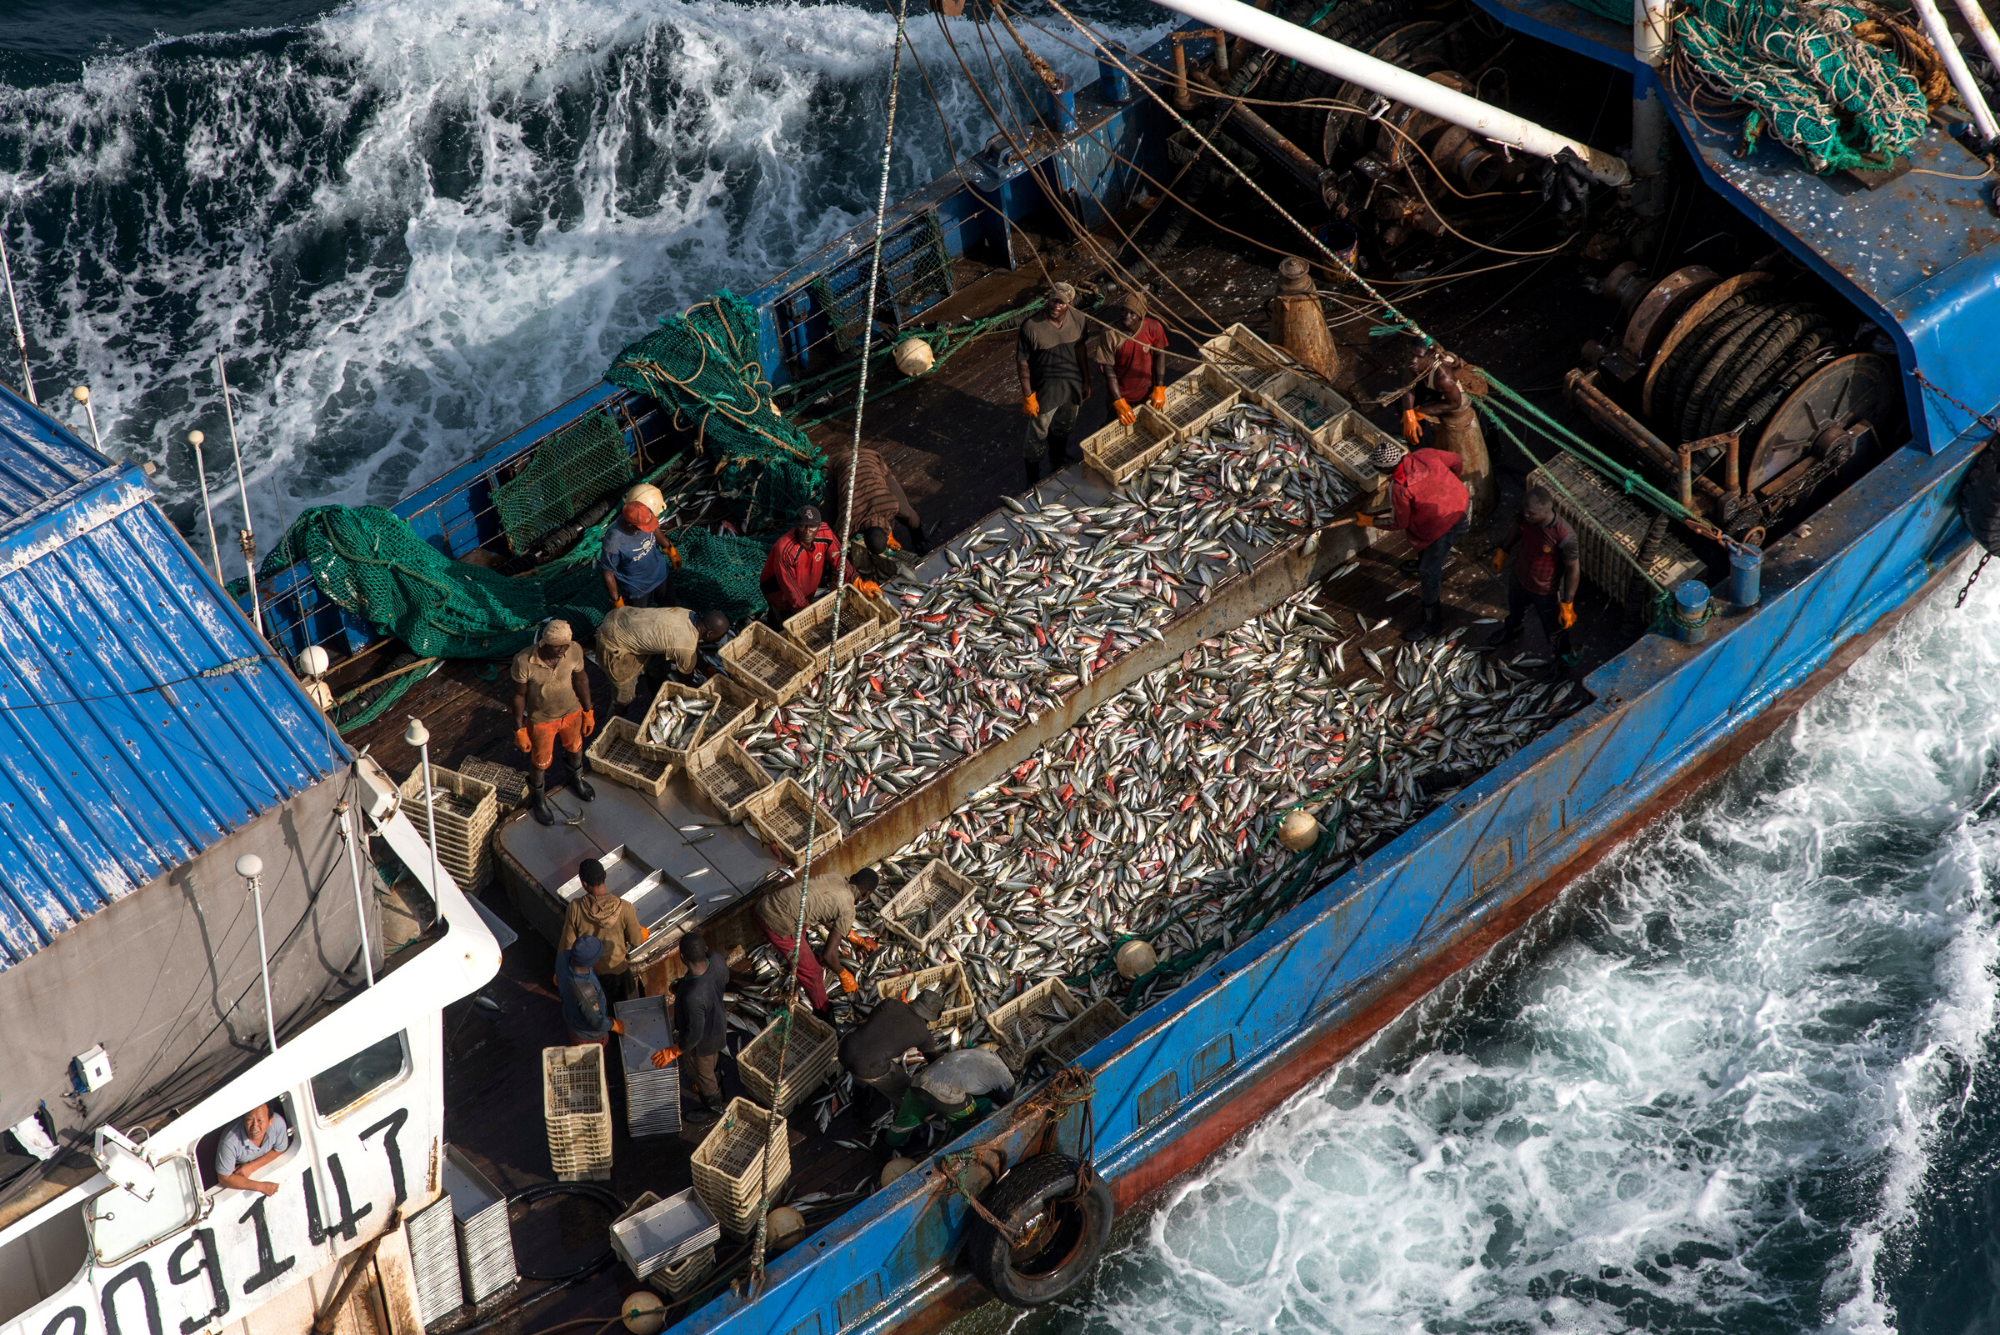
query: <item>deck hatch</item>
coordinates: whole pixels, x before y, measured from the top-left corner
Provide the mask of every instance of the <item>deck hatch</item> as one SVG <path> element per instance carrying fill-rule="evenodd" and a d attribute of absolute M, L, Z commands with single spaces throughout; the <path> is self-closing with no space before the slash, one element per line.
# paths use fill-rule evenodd
<path fill-rule="evenodd" d="M 785 1335 L 821 1335 L 822 1326 L 819 1312 L 813 1312 L 788 1330 Z"/>
<path fill-rule="evenodd" d="M 837 1316 L 841 1330 L 856 1324 L 881 1301 L 882 1291 L 880 1273 L 871 1273 L 843 1294 L 837 1301 Z"/>
<path fill-rule="evenodd" d="M 1137 1103 L 1137 1125 L 1141 1129 L 1163 1118 L 1178 1102 L 1178 1073 L 1170 1071 L 1161 1077 L 1140 1094 Z"/>
<path fill-rule="evenodd" d="M 1193 1061 L 1191 1077 L 1191 1090 L 1198 1090 L 1211 1083 L 1222 1075 L 1233 1063 L 1233 1035 L 1222 1034 L 1198 1051 Z"/>
<path fill-rule="evenodd" d="M 1479 850 L 1473 861 L 1472 877 L 1475 890 L 1484 890 L 1501 880 L 1512 867 L 1512 856 L 1511 836 L 1507 836 Z"/>

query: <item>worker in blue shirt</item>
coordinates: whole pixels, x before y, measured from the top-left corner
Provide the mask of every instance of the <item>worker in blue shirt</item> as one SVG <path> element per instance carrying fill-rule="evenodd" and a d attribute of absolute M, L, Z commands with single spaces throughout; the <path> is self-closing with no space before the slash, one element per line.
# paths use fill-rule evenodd
<path fill-rule="evenodd" d="M 595 935 L 581 935 L 568 949 L 558 953 L 556 961 L 556 980 L 561 998 L 563 1018 L 573 1045 L 593 1044 L 602 1046 L 612 1033 L 623 1033 L 622 1023 L 614 1018 L 604 990 L 593 969 L 603 951 L 603 944 Z"/>
<path fill-rule="evenodd" d="M 612 607 L 643 606 L 666 586 L 671 568 L 679 568 L 678 553 L 669 545 L 663 545 L 657 537 L 658 520 L 649 506 L 640 501 L 630 501 L 624 504 L 618 519 L 605 530 L 598 564 Z"/>

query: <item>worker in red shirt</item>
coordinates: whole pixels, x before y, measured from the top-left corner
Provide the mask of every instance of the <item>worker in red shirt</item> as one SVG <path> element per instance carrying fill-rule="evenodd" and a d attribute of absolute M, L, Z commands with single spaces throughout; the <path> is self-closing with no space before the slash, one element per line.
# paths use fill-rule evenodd
<path fill-rule="evenodd" d="M 1149 401 L 1157 411 L 1165 407 L 1165 352 L 1168 342 L 1162 323 L 1147 315 L 1144 295 L 1126 290 L 1114 298 L 1104 313 L 1105 324 L 1100 324 L 1089 341 L 1089 357 L 1102 373 L 1118 421 L 1130 426 L 1136 419 L 1136 405 Z"/>
<path fill-rule="evenodd" d="M 780 621 L 804 609 L 816 599 L 823 584 L 847 577 L 846 564 L 838 559 L 838 541 L 818 507 L 810 504 L 799 507 L 794 528 L 781 535 L 771 548 L 760 577 L 760 587 L 770 607 L 773 621 Z"/>
<path fill-rule="evenodd" d="M 1468 530 L 1469 492 L 1459 476 L 1463 465 L 1457 455 L 1440 450 L 1420 449 L 1408 453 L 1395 441 L 1385 441 L 1370 456 L 1375 469 L 1389 475 L 1392 510 L 1387 517 L 1358 512 L 1354 522 L 1359 526 L 1403 530 L 1418 556 L 1401 564 L 1404 572 L 1419 575 L 1422 598 L 1420 620 L 1402 634 L 1409 643 L 1422 643 L 1442 633 L 1441 587 L 1444 568 L 1454 542 Z"/>
<path fill-rule="evenodd" d="M 1570 660 L 1569 630 L 1575 625 L 1574 601 L 1580 584 L 1580 549 L 1575 531 L 1556 512 L 1553 495 L 1539 484 L 1529 489 L 1519 518 L 1510 536 L 1493 550 L 1491 564 L 1496 573 L 1504 568 L 1509 547 L 1515 549 L 1513 576 L 1508 588 L 1508 614 L 1501 628 L 1489 638 L 1488 648 L 1498 649 L 1521 633 L 1527 610 L 1534 608 L 1558 665 Z"/>

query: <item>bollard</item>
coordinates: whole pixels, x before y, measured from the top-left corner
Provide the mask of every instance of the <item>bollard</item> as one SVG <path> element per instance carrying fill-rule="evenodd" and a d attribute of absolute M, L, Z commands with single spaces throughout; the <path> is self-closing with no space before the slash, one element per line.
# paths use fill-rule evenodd
<path fill-rule="evenodd" d="M 1074 136 L 1079 128 L 1075 108 L 1075 92 L 1072 81 L 1066 74 L 1056 74 L 1055 86 L 1049 90 L 1051 109 L 1051 118 L 1058 133 L 1065 137 Z"/>
<path fill-rule="evenodd" d="M 1732 548 L 1730 560 L 1730 600 L 1741 608 L 1755 606 L 1760 599 L 1761 566 L 1762 552 L 1753 548 Z"/>
<path fill-rule="evenodd" d="M 1104 102 L 1111 104 L 1123 104 L 1131 99 L 1130 81 L 1125 71 L 1109 57 L 1114 56 L 1122 57 L 1125 53 L 1122 47 L 1111 47 L 1105 56 L 1101 56 L 1097 62 L 1100 74 L 1099 95 Z"/>
<path fill-rule="evenodd" d="M 1691 644 L 1699 644 L 1705 640 L 1707 626 L 1713 611 L 1708 587 L 1696 580 L 1687 580 L 1675 586 L 1673 616 L 1679 640 Z"/>

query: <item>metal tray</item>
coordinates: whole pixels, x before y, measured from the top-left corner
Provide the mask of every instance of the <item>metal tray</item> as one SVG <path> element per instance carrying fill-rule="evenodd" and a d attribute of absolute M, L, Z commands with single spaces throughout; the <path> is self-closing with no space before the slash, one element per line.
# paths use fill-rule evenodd
<path fill-rule="evenodd" d="M 720 1240 L 719 1223 L 695 1190 L 688 1189 L 668 1197 L 642 1211 L 619 1219 L 610 1226 L 612 1246 L 638 1277 L 643 1278 L 657 1270 Z"/>

